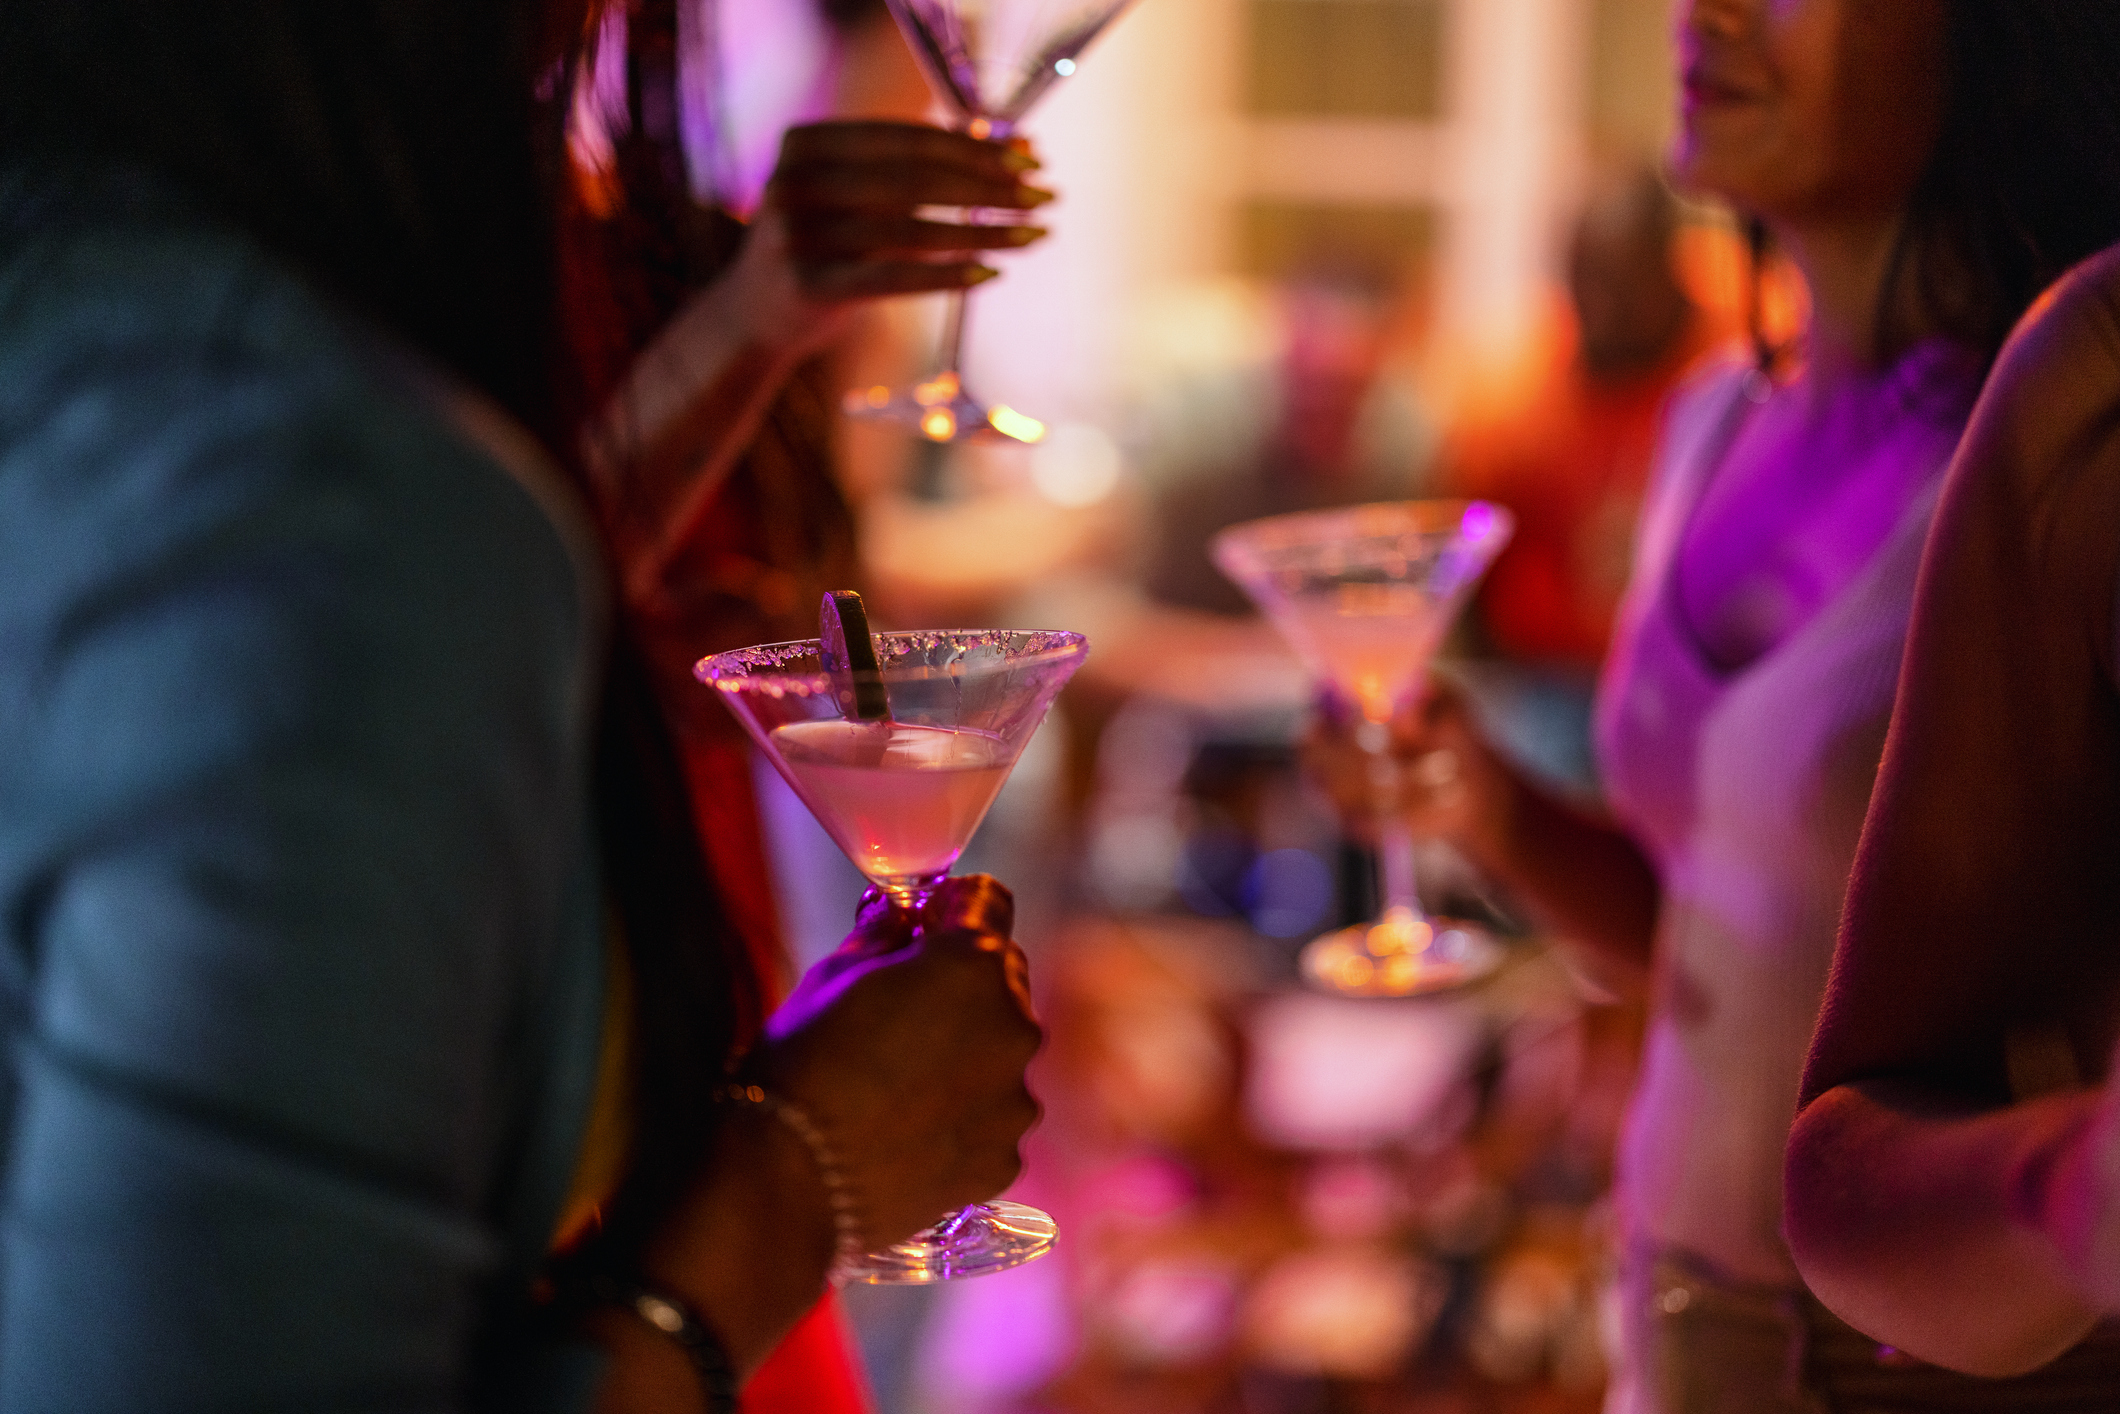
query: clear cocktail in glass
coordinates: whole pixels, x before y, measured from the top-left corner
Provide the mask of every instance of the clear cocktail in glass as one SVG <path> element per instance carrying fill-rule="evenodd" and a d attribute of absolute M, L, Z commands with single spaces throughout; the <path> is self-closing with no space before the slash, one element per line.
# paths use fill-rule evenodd
<path fill-rule="evenodd" d="M 900 906 L 917 912 L 961 855 L 1054 699 L 1087 654 L 1087 641 L 1077 633 L 988 630 L 887 632 L 873 636 L 876 671 L 833 674 L 816 639 L 733 650 L 701 660 L 696 673 L 725 700 L 768 759 L 861 872 Z M 1028 1205 L 998 1201 L 970 1206 L 906 1241 L 867 1256 L 836 1274 L 845 1280 L 914 1285 L 1002 1270 L 1046 1253 L 1057 1235 L 1050 1216 Z M 856 687 L 881 687 L 882 716 L 865 718 L 853 709 Z"/>
<path fill-rule="evenodd" d="M 1414 868 L 1414 840 L 1403 814 L 1403 772 L 1391 748 L 1391 720 L 1417 696 L 1430 662 L 1465 601 L 1514 530 L 1508 511 L 1484 502 L 1421 501 L 1379 504 L 1274 517 L 1229 528 L 1214 539 L 1216 565 L 1239 584 L 1315 675 L 1358 709 L 1357 742 L 1368 754 L 1377 821 L 1381 915 L 1375 922 L 1326 934 L 1305 947 L 1302 960 L 1306 977 L 1319 988 L 1357 995 L 1416 995 L 1460 986 L 1489 973 L 1502 957 L 1500 947 L 1484 930 L 1462 922 L 1432 918 L 1421 908 Z"/>

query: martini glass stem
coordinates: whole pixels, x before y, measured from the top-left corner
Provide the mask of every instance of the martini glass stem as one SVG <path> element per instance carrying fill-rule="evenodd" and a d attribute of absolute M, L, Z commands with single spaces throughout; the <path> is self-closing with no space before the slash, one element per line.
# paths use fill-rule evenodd
<path fill-rule="evenodd" d="M 935 382 L 947 378 L 955 390 L 964 388 L 961 367 L 968 314 L 969 290 L 951 292 L 939 354 L 939 365 Z M 1010 125 L 974 113 L 966 116 L 957 125 L 958 130 L 979 138 L 1006 139 L 1012 130 Z M 981 208 L 967 208 L 964 214 L 966 221 L 978 223 L 986 211 Z"/>
<path fill-rule="evenodd" d="M 877 881 L 877 885 L 890 899 L 895 907 L 915 917 L 919 914 L 947 876 L 946 872 L 922 877 Z"/>
<path fill-rule="evenodd" d="M 1381 827 L 1378 846 L 1378 866 L 1384 915 L 1387 920 L 1402 916 L 1409 922 L 1422 921 L 1425 916 L 1419 896 L 1415 874 L 1415 841 L 1410 828 L 1401 820 L 1387 820 Z"/>
<path fill-rule="evenodd" d="M 966 290 L 951 292 L 939 353 L 938 380 L 946 376 L 956 388 L 962 388 L 961 362 L 967 322 L 969 296 Z"/>
<path fill-rule="evenodd" d="M 1377 861 L 1382 922 L 1409 925 L 1426 919 L 1419 897 L 1415 866 L 1415 839 L 1402 810 L 1402 768 L 1390 746 L 1388 725 L 1378 723 L 1365 723 L 1358 736 L 1369 757 L 1369 780 L 1378 828 Z"/>

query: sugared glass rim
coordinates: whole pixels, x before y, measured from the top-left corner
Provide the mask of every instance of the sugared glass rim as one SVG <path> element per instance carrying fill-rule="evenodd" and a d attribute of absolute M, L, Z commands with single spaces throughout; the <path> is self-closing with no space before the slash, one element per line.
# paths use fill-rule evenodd
<path fill-rule="evenodd" d="M 1489 501 L 1443 498 L 1372 503 L 1289 513 L 1241 523 L 1218 531 L 1211 543 L 1211 555 L 1217 565 L 1231 572 L 1270 572 L 1289 567 L 1286 561 L 1311 556 L 1353 560 L 1357 546 L 1462 537 L 1469 546 L 1480 546 L 1514 529 L 1515 517 L 1506 507 Z"/>
<path fill-rule="evenodd" d="M 1013 672 L 1083 656 L 1088 652 L 1088 639 L 1079 632 L 1063 630 L 939 629 L 887 631 L 872 635 L 881 655 L 894 647 L 904 654 L 960 641 L 967 650 L 1007 641 L 1024 641 L 1024 648 L 990 660 L 915 665 L 880 661 L 877 673 L 860 672 L 853 676 L 890 682 L 942 676 L 968 677 L 990 673 Z M 809 638 L 740 648 L 704 657 L 695 664 L 694 673 L 702 682 L 725 692 L 758 691 L 771 696 L 831 696 L 835 691 L 830 674 L 776 671 L 779 664 L 821 651 L 821 639 Z"/>

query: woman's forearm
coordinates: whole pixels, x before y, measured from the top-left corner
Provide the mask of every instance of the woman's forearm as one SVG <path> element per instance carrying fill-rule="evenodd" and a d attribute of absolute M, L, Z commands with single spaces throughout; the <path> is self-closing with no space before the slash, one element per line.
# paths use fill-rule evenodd
<path fill-rule="evenodd" d="M 733 1107 L 716 1138 L 716 1163 L 641 1259 L 649 1283 L 684 1299 L 723 1344 L 740 1373 L 748 1377 L 822 1295 L 835 1241 L 828 1200 L 812 1154 L 792 1132 L 762 1112 Z M 604 1312 L 590 1328 L 611 1358 L 597 1414 L 704 1409 L 697 1378 L 680 1346 L 629 1313 Z"/>
<path fill-rule="evenodd" d="M 934 206 L 1032 212 L 1054 195 L 1023 180 L 1038 164 L 1025 148 L 921 125 L 886 122 L 828 122 L 789 129 L 771 185 L 733 263 L 713 284 L 695 293 L 640 355 L 584 436 L 584 450 L 619 546 L 630 600 L 654 602 L 671 561 L 682 551 L 787 380 L 803 360 L 831 345 L 860 305 L 881 297 L 966 289 L 998 273 L 980 259 L 987 250 L 1021 250 L 1044 236 L 1044 229 L 1020 223 L 960 224 L 922 218 Z"/>
<path fill-rule="evenodd" d="M 725 479 L 757 434 L 765 416 L 812 343 L 770 342 L 753 332 L 743 281 L 726 277 L 696 295 L 638 357 L 585 438 L 585 450 L 609 520 L 622 543 L 628 598 L 652 600 L 671 560 L 695 531 Z"/>
<path fill-rule="evenodd" d="M 1872 1082 L 1839 1086 L 1815 1098 L 1798 1116 L 1788 1149 L 1785 1218 L 1789 1243 L 1807 1284 L 1832 1310 L 1866 1333 L 1921 1359 L 1971 1374 L 2001 1376 L 2034 1369 L 2076 1343 L 2095 1321 L 2099 1309 L 2081 1290 L 2064 1244 L 2097 1199 L 2083 1173 L 2096 1110 L 2096 1092 L 2052 1096 L 1999 1109 L 1971 1110 L 1911 1084 Z"/>
<path fill-rule="evenodd" d="M 1554 799 L 1527 782 L 1516 779 L 1508 793 L 1508 804 L 1486 836 L 1464 842 L 1475 863 L 1525 900 L 1545 927 L 1591 951 L 1599 961 L 1623 970 L 1631 980 L 1646 975 L 1651 961 L 1660 887 L 1650 863 L 1628 835 Z"/>

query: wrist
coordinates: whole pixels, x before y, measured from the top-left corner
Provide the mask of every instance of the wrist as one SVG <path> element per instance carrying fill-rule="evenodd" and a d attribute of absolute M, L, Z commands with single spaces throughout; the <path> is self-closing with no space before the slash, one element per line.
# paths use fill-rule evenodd
<path fill-rule="evenodd" d="M 807 353 L 796 338 L 757 313 L 759 302 L 731 274 L 694 294 L 637 355 L 626 375 L 586 432 L 584 449 L 604 496 L 626 515 L 644 518 L 651 529 L 660 527 L 661 495 L 695 476 L 701 450 L 718 443 L 700 424 L 711 423 L 722 431 L 740 420 L 744 408 L 769 402 Z"/>
<path fill-rule="evenodd" d="M 581 1296 L 590 1303 L 581 1328 L 604 1347 L 611 1358 L 599 1409 L 655 1409 L 670 1414 L 693 1408 L 704 1414 L 739 1414 L 741 1379 L 720 1337 L 680 1298 L 631 1281 L 591 1277 Z"/>
<path fill-rule="evenodd" d="M 692 1192 L 642 1253 L 641 1270 L 647 1283 L 678 1295 L 722 1338 L 740 1374 L 754 1370 L 794 1323 L 823 1296 L 837 1241 L 829 1194 L 808 1147 L 794 1133 L 759 1108 L 729 1108 L 718 1131 L 712 1161 Z"/>
<path fill-rule="evenodd" d="M 1453 842 L 1478 869 L 1498 879 L 1509 880 L 1517 873 L 1515 863 L 1527 853 L 1536 804 L 1524 782 L 1483 743 L 1468 748 L 1477 756 L 1467 767 L 1480 778 L 1477 789 L 1478 806 L 1465 816 L 1465 827 Z"/>
<path fill-rule="evenodd" d="M 816 302 L 804 290 L 802 277 L 789 250 L 785 215 L 769 200 L 752 223 L 734 266 L 698 302 L 718 330 L 735 330 L 740 351 L 784 376 L 831 341 L 844 322 L 845 308 Z"/>
<path fill-rule="evenodd" d="M 769 1116 L 801 1142 L 824 1191 L 834 1233 L 834 1256 L 830 1279 L 843 1280 L 866 1252 L 859 1203 L 836 1146 L 808 1109 L 755 1083 L 727 1085 L 716 1097 L 720 1103 L 740 1107 L 749 1106 Z"/>
<path fill-rule="evenodd" d="M 816 342 L 807 323 L 787 316 L 788 295 L 758 288 L 771 277 L 757 275 L 740 264 L 692 297 L 659 338 L 670 361 L 669 376 L 697 386 L 700 370 L 724 370 L 743 379 L 781 381 L 808 356 Z"/>

